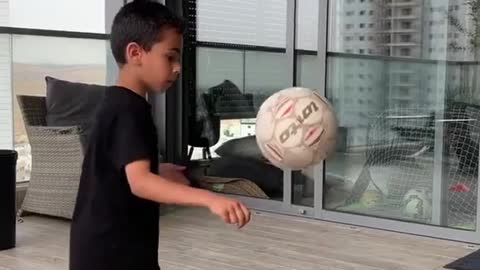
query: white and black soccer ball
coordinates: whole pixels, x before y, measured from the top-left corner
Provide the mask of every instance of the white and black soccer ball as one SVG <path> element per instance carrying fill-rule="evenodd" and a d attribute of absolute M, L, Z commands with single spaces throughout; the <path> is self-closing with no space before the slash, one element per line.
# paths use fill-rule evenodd
<path fill-rule="evenodd" d="M 292 87 L 280 91 L 274 94 L 265 100 L 261 106 L 257 115 L 255 132 L 257 143 L 259 147 L 266 159 L 279 168 L 297 170 L 303 169 L 320 162 L 327 158 L 333 152 L 336 145 L 337 123 L 333 108 L 327 100 L 311 89 L 298 87 Z"/>

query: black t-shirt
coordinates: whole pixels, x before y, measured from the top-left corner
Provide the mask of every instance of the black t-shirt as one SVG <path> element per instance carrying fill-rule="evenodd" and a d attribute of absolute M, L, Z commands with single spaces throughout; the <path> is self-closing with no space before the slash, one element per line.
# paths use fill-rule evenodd
<path fill-rule="evenodd" d="M 151 172 L 158 173 L 158 150 L 156 129 L 152 117 L 149 103 L 141 96 L 125 88 L 115 86 L 106 88 L 105 96 L 98 111 L 95 123 L 85 155 L 75 209 L 72 221 L 70 240 L 70 270 L 94 270 L 121 269 L 158 270 L 159 207 L 157 203 L 139 198 L 131 192 L 125 172 L 125 165 L 133 161 L 141 159 L 149 159 L 151 163 Z"/>

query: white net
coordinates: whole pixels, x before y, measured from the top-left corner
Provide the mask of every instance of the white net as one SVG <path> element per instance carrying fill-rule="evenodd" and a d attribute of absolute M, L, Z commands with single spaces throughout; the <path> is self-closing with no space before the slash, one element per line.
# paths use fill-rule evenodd
<path fill-rule="evenodd" d="M 406 218 L 404 208 L 406 203 L 405 196 L 408 192 L 419 191 L 429 195 L 423 198 L 431 206 L 414 219 L 419 222 L 431 223 L 432 201 L 433 184 L 442 186 L 439 190 L 443 190 L 441 209 L 443 224 L 450 227 L 461 227 L 467 229 L 474 229 L 477 198 L 478 166 L 480 122 L 480 108 L 457 103 L 451 105 L 439 116 L 420 108 L 397 108 L 389 110 L 374 119 L 369 126 L 367 138 L 366 163 L 346 204 L 353 204 L 359 202 L 367 191 L 374 190 L 383 196 L 382 202 L 367 210 L 370 214 L 398 218 Z M 441 155 L 437 153 L 441 149 L 436 149 L 435 137 L 440 131 L 439 127 L 443 127 L 443 151 Z"/>
<path fill-rule="evenodd" d="M 448 225 L 452 227 L 460 227 L 468 229 L 473 229 L 475 224 L 476 216 L 477 193 L 478 183 L 479 136 L 480 130 L 480 108 L 461 104 L 459 104 L 450 109 L 447 116 L 450 121 L 444 125 L 447 132 L 444 140 L 445 156 L 448 160 L 445 170 L 446 184 L 446 198 L 448 207 L 446 216 Z"/>

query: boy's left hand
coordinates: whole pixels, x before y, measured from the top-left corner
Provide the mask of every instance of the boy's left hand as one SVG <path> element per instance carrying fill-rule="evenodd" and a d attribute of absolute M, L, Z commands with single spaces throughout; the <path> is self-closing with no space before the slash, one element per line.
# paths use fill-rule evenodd
<path fill-rule="evenodd" d="M 186 168 L 184 166 L 180 166 L 172 163 L 160 163 L 159 166 L 159 172 L 160 176 L 164 177 L 168 180 L 169 180 L 182 184 L 186 185 L 190 185 L 190 181 L 186 178 L 183 172 Z"/>

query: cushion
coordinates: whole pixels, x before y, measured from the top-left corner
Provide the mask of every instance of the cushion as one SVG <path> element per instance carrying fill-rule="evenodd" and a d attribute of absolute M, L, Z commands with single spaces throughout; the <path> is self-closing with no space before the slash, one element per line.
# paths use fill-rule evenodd
<path fill-rule="evenodd" d="M 256 138 L 253 134 L 252 136 L 250 136 L 228 140 L 215 150 L 218 155 L 222 157 L 229 157 L 227 156 L 239 157 L 252 158 L 258 160 L 264 161 L 266 160 L 256 142 Z"/>
<path fill-rule="evenodd" d="M 47 76 L 46 79 L 47 90 L 46 99 L 46 107 L 47 111 L 46 120 L 48 126 L 78 126 L 82 129 L 81 138 L 82 147 L 85 149 L 88 143 L 88 139 L 92 129 L 97 107 L 102 99 L 105 91 L 105 86 L 66 81 Z"/>
<path fill-rule="evenodd" d="M 253 103 L 253 94 L 243 94 L 240 90 L 234 83 L 229 80 L 225 80 L 225 81 L 217 85 L 212 87 L 208 89 L 209 97 L 209 108 L 217 113 L 222 114 L 226 114 L 234 112 L 254 112 Z"/>
<path fill-rule="evenodd" d="M 199 187 L 210 190 L 216 192 L 252 197 L 264 199 L 269 199 L 267 195 L 254 183 L 248 179 L 236 178 L 213 177 L 211 176 L 201 176 L 198 180 Z"/>
<path fill-rule="evenodd" d="M 223 157 L 212 160 L 208 168 L 208 175 L 210 176 L 228 178 L 238 178 L 250 180 L 254 183 L 270 198 L 283 198 L 283 171 L 280 169 L 264 162 L 250 158 L 236 157 Z"/>

